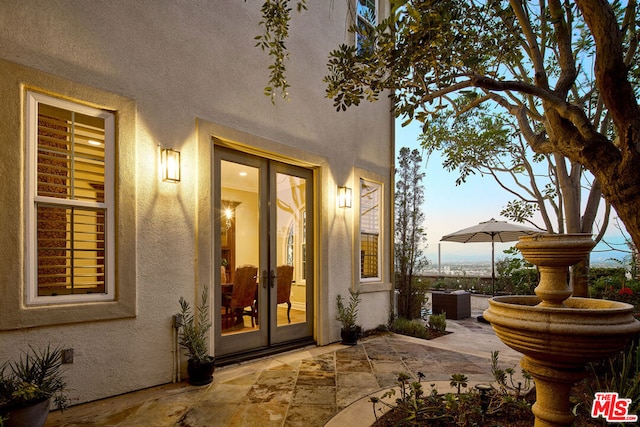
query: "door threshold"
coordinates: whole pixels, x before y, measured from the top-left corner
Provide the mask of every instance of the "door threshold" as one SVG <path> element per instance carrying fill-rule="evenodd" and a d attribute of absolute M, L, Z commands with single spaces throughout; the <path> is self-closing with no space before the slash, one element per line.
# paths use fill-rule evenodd
<path fill-rule="evenodd" d="M 242 363 L 285 352 L 299 349 L 304 347 L 317 345 L 316 341 L 312 338 L 305 338 L 267 347 L 253 349 L 249 351 L 230 354 L 220 356 L 216 356 L 215 362 L 215 366 L 220 367 L 229 365 Z"/>

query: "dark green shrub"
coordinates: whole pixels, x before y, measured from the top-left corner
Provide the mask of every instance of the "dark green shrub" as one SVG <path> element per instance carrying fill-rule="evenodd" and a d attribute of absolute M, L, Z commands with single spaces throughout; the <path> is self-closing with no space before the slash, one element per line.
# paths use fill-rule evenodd
<path fill-rule="evenodd" d="M 427 294 L 430 287 L 430 281 L 414 277 L 412 281 L 412 286 L 407 290 L 400 290 L 398 296 L 398 315 L 407 318 L 416 319 L 421 317 L 421 311 L 428 299 Z"/>
<path fill-rule="evenodd" d="M 390 331 L 400 334 L 425 339 L 430 339 L 446 334 L 445 329 L 434 329 L 427 327 L 423 321 L 418 319 L 411 320 L 400 317 L 393 321 L 390 327 Z M 445 327 L 446 329 L 446 322 Z"/>
<path fill-rule="evenodd" d="M 446 313 L 442 313 L 440 314 L 432 314 L 429 318 L 428 323 L 428 327 L 433 330 L 440 332 L 446 332 Z"/>
<path fill-rule="evenodd" d="M 534 294 L 534 289 L 537 285 L 539 281 L 539 276 L 537 270 L 529 263 L 519 258 L 514 258 L 508 257 L 496 261 L 496 272 L 497 276 L 496 285 L 496 292 L 518 295 L 530 295 Z"/>
<path fill-rule="evenodd" d="M 536 268 L 523 268 L 523 269 L 512 271 L 511 276 L 510 293 L 517 295 L 533 295 L 535 287 L 539 284 L 539 274 Z"/>
<path fill-rule="evenodd" d="M 589 276 L 590 296 L 594 298 L 601 298 L 610 299 L 622 288 L 626 281 L 624 268 L 591 268 L 589 271 Z"/>
<path fill-rule="evenodd" d="M 420 338 L 424 338 L 428 336 L 427 329 L 425 325 L 421 321 L 417 320 L 411 320 L 401 317 L 399 317 L 392 323 L 391 328 L 392 331 L 401 334 Z"/>
<path fill-rule="evenodd" d="M 613 300 L 627 303 L 635 306 L 634 316 L 640 319 L 640 281 L 628 277 L 625 269 L 621 267 L 617 268 L 594 268 L 590 269 L 590 282 L 589 286 L 590 296 L 594 298 Z"/>

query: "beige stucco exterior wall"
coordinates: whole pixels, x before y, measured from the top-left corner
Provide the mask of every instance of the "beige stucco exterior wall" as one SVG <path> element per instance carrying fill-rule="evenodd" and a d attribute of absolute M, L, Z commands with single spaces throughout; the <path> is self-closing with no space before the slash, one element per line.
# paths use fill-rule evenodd
<path fill-rule="evenodd" d="M 177 312 L 180 295 L 192 300 L 201 286 L 211 286 L 216 269 L 212 267 L 211 190 L 212 137 L 251 152 L 314 168 L 316 181 L 316 340 L 321 346 L 339 339 L 339 325 L 335 320 L 335 296 L 357 285 L 355 209 L 335 209 L 336 185 L 347 185 L 356 191 L 362 172 L 381 178 L 385 193 L 383 281 L 369 288 L 360 287 L 364 292 L 359 321 L 366 330 L 386 322 L 390 302 L 391 166 L 393 162 L 393 123 L 388 100 L 337 113 L 324 93 L 327 53 L 341 43 L 350 43 L 348 1 L 309 2 L 309 10 L 293 17 L 288 45 L 292 56 L 288 66 L 291 99 L 273 104 L 262 93 L 267 81 L 268 56 L 254 46 L 258 29 L 260 1 L 224 0 L 209 1 L 123 0 L 96 2 L 65 0 L 44 3 L 37 0 L 6 0 L 0 8 L 0 124 L 0 181 L 4 189 L 0 194 L 0 292 L 0 362 L 16 355 L 29 345 L 57 345 L 75 349 L 75 360 L 66 370 L 74 404 L 172 381 L 172 314 Z M 118 301 L 88 309 L 82 304 L 34 308 L 24 306 L 24 133 L 21 111 L 25 86 L 118 112 L 117 241 Z M 158 180 L 158 143 L 182 152 L 182 182 L 173 185 Z"/>

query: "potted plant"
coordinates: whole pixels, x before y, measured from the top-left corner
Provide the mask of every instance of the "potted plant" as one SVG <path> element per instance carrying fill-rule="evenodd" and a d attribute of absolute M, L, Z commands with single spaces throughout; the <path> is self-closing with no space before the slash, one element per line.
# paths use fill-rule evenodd
<path fill-rule="evenodd" d="M 213 379 L 214 364 L 215 358 L 209 355 L 208 350 L 207 338 L 211 325 L 209 313 L 208 294 L 206 286 L 202 291 L 201 302 L 193 308 L 183 297 L 179 298 L 181 322 L 179 340 L 180 346 L 187 351 L 188 357 L 188 364 L 187 366 L 190 384 L 195 385 L 203 385 L 211 383 Z"/>
<path fill-rule="evenodd" d="M 342 323 L 341 336 L 343 345 L 355 345 L 359 336 L 362 328 L 356 324 L 358 309 L 358 305 L 360 302 L 359 293 L 349 288 L 350 296 L 348 303 L 346 303 L 342 296 L 339 293 L 336 297 L 338 312 L 336 319 Z"/>
<path fill-rule="evenodd" d="M 33 427 L 44 426 L 53 399 L 57 408 L 63 410 L 67 405 L 67 398 L 65 393 L 66 383 L 63 376 L 62 367 L 62 349 L 48 347 L 43 350 L 37 350 L 30 346 L 29 351 L 23 354 L 18 361 L 8 361 L 0 366 L 0 425 L 11 427 L 26 426 Z"/>

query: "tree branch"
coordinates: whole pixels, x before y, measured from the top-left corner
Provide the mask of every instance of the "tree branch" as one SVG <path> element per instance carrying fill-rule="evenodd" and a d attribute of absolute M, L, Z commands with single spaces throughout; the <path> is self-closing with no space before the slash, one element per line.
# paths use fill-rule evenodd
<path fill-rule="evenodd" d="M 535 82 L 542 88 L 548 88 L 548 80 L 546 74 L 543 57 L 541 53 L 534 33 L 528 18 L 524 10 L 522 0 L 510 0 L 509 2 L 519 22 L 528 44 L 528 48 L 529 54 L 535 69 Z"/>
<path fill-rule="evenodd" d="M 598 207 L 602 196 L 602 188 L 600 182 L 596 178 L 591 186 L 587 200 L 587 203 L 584 210 L 584 214 L 582 220 L 581 232 L 590 232 L 593 228 L 597 214 Z"/>
<path fill-rule="evenodd" d="M 555 93 L 562 98 L 566 99 L 567 93 L 573 85 L 576 79 L 577 75 L 571 44 L 571 30 L 564 18 L 564 12 L 559 0 L 549 0 L 549 8 L 551 19 L 555 29 L 558 47 L 558 60 L 561 71 L 558 81 L 555 88 Z"/>
<path fill-rule="evenodd" d="M 625 157 L 629 158 L 629 151 L 640 149 L 640 110 L 631 85 L 628 79 L 628 73 L 623 54 L 623 34 L 619 28 L 611 5 L 605 0 L 575 0 L 593 36 L 596 46 L 595 75 L 597 84 L 604 102 L 608 108 L 617 132 L 621 136 L 620 145 Z M 631 137 L 625 136 L 632 133 Z"/>

